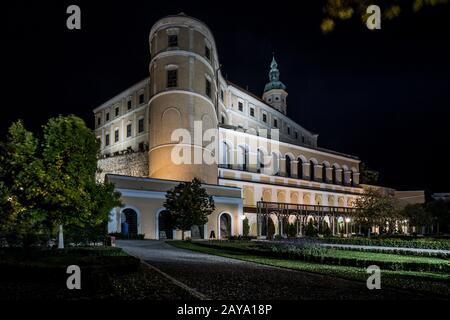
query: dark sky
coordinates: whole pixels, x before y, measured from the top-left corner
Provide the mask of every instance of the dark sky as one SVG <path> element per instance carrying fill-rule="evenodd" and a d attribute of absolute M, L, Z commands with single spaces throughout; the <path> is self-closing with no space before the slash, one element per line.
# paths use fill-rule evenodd
<path fill-rule="evenodd" d="M 266 5 L 262 2 L 228 2 L 172 1 L 40 1 L 2 5 L 2 13 L 7 23 L 6 34 L 2 38 L 3 63 L 2 70 L 3 85 L 1 125 L 2 140 L 10 122 L 21 117 L 29 129 L 36 130 L 51 116 L 74 113 L 84 118 L 91 128 L 94 122 L 92 109 L 126 88 L 147 76 L 149 60 L 148 35 L 153 22 L 166 15 L 184 12 L 205 22 L 214 34 L 224 75 L 237 84 L 259 95 L 268 79 L 269 64 L 273 50 L 288 93 L 288 115 L 306 128 L 319 134 L 319 146 L 358 156 L 371 167 L 381 172 L 383 185 L 401 189 L 422 189 L 435 192 L 450 192 L 450 27 L 450 5 L 427 9 L 415 14 L 409 11 L 409 0 L 398 20 L 382 23 L 382 29 L 372 33 L 357 19 L 338 24 L 332 34 L 322 35 L 319 26 L 323 17 L 321 0 L 299 1 L 311 3 L 295 7 L 291 2 L 273 1 Z M 66 27 L 66 7 L 71 4 L 79 4 L 82 12 L 82 31 L 69 31 Z"/>

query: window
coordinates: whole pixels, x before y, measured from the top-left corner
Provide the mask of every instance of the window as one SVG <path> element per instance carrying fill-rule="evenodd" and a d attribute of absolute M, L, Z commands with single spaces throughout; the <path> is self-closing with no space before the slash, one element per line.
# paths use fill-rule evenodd
<path fill-rule="evenodd" d="M 139 104 L 143 104 L 144 102 L 144 95 L 142 92 L 139 96 Z"/>
<path fill-rule="evenodd" d="M 288 125 L 287 130 L 287 134 L 290 135 L 291 133 L 290 127 Z"/>
<path fill-rule="evenodd" d="M 116 107 L 115 110 L 115 115 L 116 117 L 119 116 L 119 107 Z"/>
<path fill-rule="evenodd" d="M 220 94 L 221 101 L 224 101 L 224 91 L 222 90 L 221 89 Z"/>
<path fill-rule="evenodd" d="M 127 108 L 129 111 L 132 107 L 132 103 L 131 99 L 127 101 Z"/>
<path fill-rule="evenodd" d="M 287 155 L 286 154 L 285 161 L 286 171 L 286 175 L 287 177 L 291 177 L 291 158 Z"/>
<path fill-rule="evenodd" d="M 111 135 L 107 134 L 105 136 L 105 146 L 109 146 L 110 142 L 110 136 Z"/>
<path fill-rule="evenodd" d="M 310 161 L 310 180 L 313 181 L 315 180 L 315 163 L 312 161 Z"/>
<path fill-rule="evenodd" d="M 302 179 L 303 177 L 303 160 L 300 158 L 298 158 L 297 173 L 299 179 Z"/>
<path fill-rule="evenodd" d="M 250 114 L 253 118 L 255 116 L 255 112 L 254 108 L 250 108 Z"/>
<path fill-rule="evenodd" d="M 205 79 L 205 94 L 209 97 L 211 98 L 211 82 L 207 79 Z"/>
<path fill-rule="evenodd" d="M 301 137 L 302 143 L 305 143 L 305 137 L 303 136 Z"/>
<path fill-rule="evenodd" d="M 168 45 L 169 49 L 171 47 L 177 47 L 178 45 L 178 35 L 169 35 L 168 38 Z"/>
<path fill-rule="evenodd" d="M 130 124 L 128 124 L 126 129 L 127 131 L 126 135 L 128 136 L 126 137 L 131 137 L 132 133 L 132 125 Z"/>
<path fill-rule="evenodd" d="M 100 125 L 101 123 L 101 119 L 99 116 L 97 119 L 97 125 Z"/>
<path fill-rule="evenodd" d="M 238 102 L 238 110 L 242 112 L 243 110 L 243 103 L 242 102 Z"/>
<path fill-rule="evenodd" d="M 274 119 L 273 122 L 274 127 L 277 128 L 278 127 L 278 123 L 277 119 Z"/>
<path fill-rule="evenodd" d="M 139 119 L 138 122 L 138 132 L 140 133 L 144 131 L 144 119 L 142 118 L 143 119 Z"/>
<path fill-rule="evenodd" d="M 295 139 L 298 139 L 298 133 L 296 130 L 294 133 Z"/>
<path fill-rule="evenodd" d="M 110 116 L 109 112 L 107 113 L 106 114 L 106 121 L 109 121 L 110 120 Z"/>
<path fill-rule="evenodd" d="M 210 60 L 211 58 L 211 50 L 206 44 L 205 46 L 205 57 Z"/>
<path fill-rule="evenodd" d="M 221 116 L 221 124 L 225 124 L 225 117 L 223 116 Z"/>
<path fill-rule="evenodd" d="M 119 141 L 119 130 L 115 130 L 114 135 L 115 135 L 114 139 L 116 143 L 117 142 Z"/>
<path fill-rule="evenodd" d="M 177 87 L 177 70 L 175 69 L 173 70 L 167 70 L 167 87 L 169 88 L 173 87 Z"/>
<path fill-rule="evenodd" d="M 267 123 L 267 115 L 265 114 L 263 114 L 263 122 Z"/>

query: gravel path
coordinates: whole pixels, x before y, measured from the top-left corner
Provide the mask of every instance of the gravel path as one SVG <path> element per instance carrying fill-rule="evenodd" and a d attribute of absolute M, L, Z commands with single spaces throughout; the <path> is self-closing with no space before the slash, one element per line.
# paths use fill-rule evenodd
<path fill-rule="evenodd" d="M 135 255 L 199 293 L 210 299 L 235 299 L 239 300 L 252 299 L 276 300 L 331 299 L 335 300 L 358 299 L 422 299 L 425 297 L 402 291 L 392 289 L 368 290 L 364 283 L 322 275 L 299 271 L 290 270 L 263 265 L 175 248 L 161 241 L 143 240 L 133 240 L 127 241 L 123 240 L 116 242 L 118 246 L 131 254 Z"/>

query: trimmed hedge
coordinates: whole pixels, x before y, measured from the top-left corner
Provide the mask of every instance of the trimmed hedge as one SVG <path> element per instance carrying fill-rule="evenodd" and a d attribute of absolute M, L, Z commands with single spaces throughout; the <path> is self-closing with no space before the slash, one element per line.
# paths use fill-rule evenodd
<path fill-rule="evenodd" d="M 222 249 L 243 253 L 276 258 L 298 260 L 334 265 L 358 267 L 367 267 L 371 265 L 377 265 L 382 269 L 398 271 L 417 271 L 440 272 L 450 273 L 450 265 L 447 260 L 442 260 L 442 263 L 431 263 L 411 261 L 384 261 L 368 257 L 367 259 L 360 258 L 342 257 L 333 256 L 332 249 L 328 249 L 315 245 L 269 245 L 256 245 L 252 244 L 244 245 L 236 245 L 220 241 L 221 244 L 208 242 L 195 242 L 199 245 L 218 249 Z"/>
<path fill-rule="evenodd" d="M 364 238 L 360 237 L 348 238 L 336 238 L 335 237 L 322 239 L 324 243 L 338 244 L 362 245 L 371 246 L 376 246 L 399 247 L 410 248 L 427 249 L 450 250 L 450 240 L 424 239 L 413 239 L 407 240 L 391 238 Z"/>

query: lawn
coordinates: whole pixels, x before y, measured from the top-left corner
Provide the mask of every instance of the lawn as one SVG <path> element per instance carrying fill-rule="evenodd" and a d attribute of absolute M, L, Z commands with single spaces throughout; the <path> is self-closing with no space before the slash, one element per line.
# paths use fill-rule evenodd
<path fill-rule="evenodd" d="M 365 282 L 368 276 L 365 268 L 359 267 L 348 266 L 317 263 L 306 261 L 286 259 L 265 256 L 252 253 L 246 253 L 243 249 L 247 244 L 244 242 L 218 242 L 214 247 L 202 245 L 194 242 L 171 241 L 167 243 L 177 247 L 195 251 L 263 264 L 308 272 L 323 274 L 342 278 Z M 435 296 L 450 297 L 450 276 L 448 273 L 436 272 L 398 271 L 382 269 L 382 286 L 394 287 L 407 290 L 413 290 L 426 293 Z M 364 252 L 353 252 L 342 250 L 338 254 L 368 254 Z M 405 258 L 412 258 L 405 256 L 387 255 L 396 258 L 402 257 Z M 235 250 L 236 247 L 240 247 L 240 251 Z M 381 259 L 388 259 L 388 257 L 384 257 Z"/>
<path fill-rule="evenodd" d="M 127 300 L 194 299 L 189 293 L 171 283 L 160 274 L 144 265 L 137 259 L 127 254 L 119 248 L 103 247 L 89 247 L 85 248 L 73 248 L 62 250 L 33 250 L 29 251 L 19 250 L 0 249 L 0 300 L 77 300 L 92 299 L 96 300 L 113 299 Z M 81 290 L 67 290 L 66 281 L 69 275 L 65 272 L 68 266 L 73 264 L 80 266 L 81 272 Z"/>

